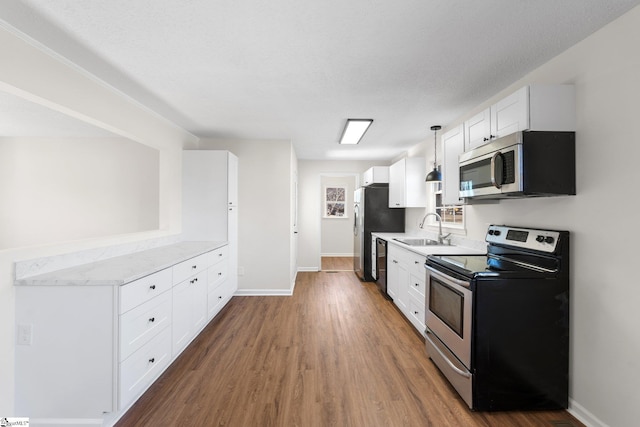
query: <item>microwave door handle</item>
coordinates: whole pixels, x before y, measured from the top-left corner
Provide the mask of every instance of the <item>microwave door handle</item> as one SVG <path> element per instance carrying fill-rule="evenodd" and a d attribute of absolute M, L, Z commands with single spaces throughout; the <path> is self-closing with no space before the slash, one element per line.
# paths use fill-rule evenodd
<path fill-rule="evenodd" d="M 491 161 L 491 182 L 494 187 L 500 189 L 503 183 L 504 179 L 503 173 L 504 169 L 504 159 L 502 153 L 499 151 L 492 156 Z"/>

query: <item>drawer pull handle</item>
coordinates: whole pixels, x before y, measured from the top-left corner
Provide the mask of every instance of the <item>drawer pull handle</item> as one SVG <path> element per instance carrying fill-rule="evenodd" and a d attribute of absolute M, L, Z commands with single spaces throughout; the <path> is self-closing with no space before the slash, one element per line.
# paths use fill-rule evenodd
<path fill-rule="evenodd" d="M 194 279 L 189 282 L 192 283 L 192 284 L 198 281 L 197 277 L 196 279 L 195 277 Z"/>
<path fill-rule="evenodd" d="M 224 255 L 221 253 L 219 253 L 218 256 L 221 257 Z"/>
<path fill-rule="evenodd" d="M 224 297 L 220 296 L 217 298 L 221 299 Z"/>
<path fill-rule="evenodd" d="M 415 286 L 418 287 L 419 287 L 419 283 L 415 283 Z"/>
<path fill-rule="evenodd" d="M 155 358 L 151 358 L 150 360 L 149 358 L 149 363 L 154 363 L 155 362 Z"/>
<path fill-rule="evenodd" d="M 155 317 L 153 317 L 149 319 L 149 322 L 153 322 L 152 323 L 155 321 Z"/>
<path fill-rule="evenodd" d="M 417 315 L 420 313 L 418 311 L 414 311 L 414 314 Z"/>
<path fill-rule="evenodd" d="M 151 285 L 148 287 L 152 290 L 155 290 L 156 289 L 156 285 Z"/>
<path fill-rule="evenodd" d="M 221 276 L 222 276 L 222 272 L 218 272 L 218 275 Z"/>
<path fill-rule="evenodd" d="M 192 268 L 193 269 L 197 269 L 197 265 L 193 265 Z"/>
<path fill-rule="evenodd" d="M 418 261 L 414 261 L 414 264 L 418 264 L 421 262 Z"/>

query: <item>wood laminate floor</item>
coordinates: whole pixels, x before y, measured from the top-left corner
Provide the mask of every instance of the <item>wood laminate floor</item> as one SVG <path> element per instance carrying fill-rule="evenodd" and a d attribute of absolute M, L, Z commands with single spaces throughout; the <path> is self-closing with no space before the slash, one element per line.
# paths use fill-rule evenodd
<path fill-rule="evenodd" d="M 582 425 L 565 411 L 490 413 L 471 412 L 426 355 L 423 339 L 404 318 L 391 302 L 383 298 L 373 283 L 359 281 L 352 272 L 298 273 L 294 295 L 290 297 L 235 297 L 116 425 L 121 426 L 385 426 L 530 426 L 569 427 Z"/>
<path fill-rule="evenodd" d="M 321 270 L 325 272 L 334 271 L 354 271 L 354 257 L 321 257 Z"/>

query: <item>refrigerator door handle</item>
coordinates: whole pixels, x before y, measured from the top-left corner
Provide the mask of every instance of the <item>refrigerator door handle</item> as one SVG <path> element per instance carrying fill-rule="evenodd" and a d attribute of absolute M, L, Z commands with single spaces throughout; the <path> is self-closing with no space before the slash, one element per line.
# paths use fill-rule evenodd
<path fill-rule="evenodd" d="M 359 211 L 359 207 L 357 203 L 355 206 L 354 204 L 354 223 L 353 230 L 354 236 L 357 236 L 358 234 L 358 223 Z"/>

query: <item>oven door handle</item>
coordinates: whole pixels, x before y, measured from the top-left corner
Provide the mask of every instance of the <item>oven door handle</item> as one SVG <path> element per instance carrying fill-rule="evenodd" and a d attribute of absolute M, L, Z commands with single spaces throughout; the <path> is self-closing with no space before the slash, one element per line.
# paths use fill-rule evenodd
<path fill-rule="evenodd" d="M 471 377 L 471 374 L 460 369 L 456 366 L 454 364 L 440 349 L 436 344 L 429 336 L 432 332 L 426 329 L 425 339 L 428 340 L 432 347 L 437 351 L 440 356 L 449 366 L 455 372 L 461 376 L 467 378 Z"/>
<path fill-rule="evenodd" d="M 470 283 L 465 281 L 459 280 L 449 276 L 445 275 L 439 271 L 425 264 L 425 268 L 433 275 L 445 282 L 451 282 L 455 284 L 464 288 L 469 289 L 470 287 Z"/>

